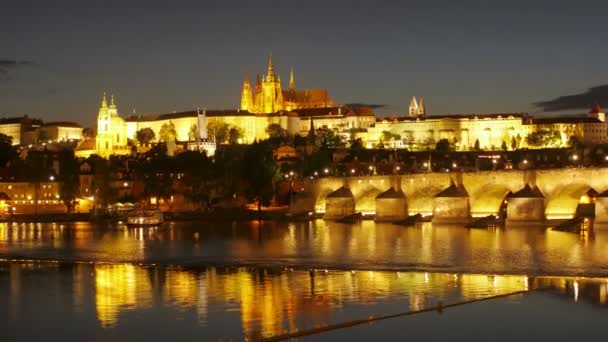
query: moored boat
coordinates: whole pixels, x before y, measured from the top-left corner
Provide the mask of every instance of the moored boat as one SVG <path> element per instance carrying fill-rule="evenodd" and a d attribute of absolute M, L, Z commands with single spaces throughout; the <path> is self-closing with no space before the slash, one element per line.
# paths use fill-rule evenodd
<path fill-rule="evenodd" d="M 159 210 L 138 210 L 131 213 L 127 218 L 127 226 L 137 227 L 148 226 L 153 226 L 162 224 L 164 222 L 164 218 L 163 213 Z"/>

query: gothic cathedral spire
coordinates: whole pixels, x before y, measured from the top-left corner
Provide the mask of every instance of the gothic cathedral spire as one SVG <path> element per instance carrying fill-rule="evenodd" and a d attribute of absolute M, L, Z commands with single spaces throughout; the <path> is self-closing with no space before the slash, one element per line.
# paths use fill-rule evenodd
<path fill-rule="evenodd" d="M 271 80 L 273 80 L 275 75 L 274 74 L 274 67 L 272 61 L 272 53 L 270 53 L 269 56 L 268 69 L 266 77 L 266 79 Z"/>
<path fill-rule="evenodd" d="M 295 90 L 295 84 L 294 71 L 292 67 L 290 73 L 289 90 L 291 91 Z"/>
<path fill-rule="evenodd" d="M 106 92 L 103 92 L 103 94 L 101 104 L 101 108 L 106 108 L 108 107 L 107 102 L 106 96 Z"/>
<path fill-rule="evenodd" d="M 251 84 L 249 80 L 248 70 L 246 68 L 243 84 L 241 98 L 241 104 L 240 109 L 243 110 L 248 111 L 252 111 L 253 109 L 253 96 L 251 86 Z M 257 83 L 256 86 L 257 88 Z"/>

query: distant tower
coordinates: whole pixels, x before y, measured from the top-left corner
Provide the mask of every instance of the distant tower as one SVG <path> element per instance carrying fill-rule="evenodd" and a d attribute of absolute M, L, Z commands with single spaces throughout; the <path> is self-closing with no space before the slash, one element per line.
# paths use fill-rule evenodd
<path fill-rule="evenodd" d="M 251 112 L 257 113 L 262 112 L 263 108 L 263 98 L 262 85 L 259 73 L 256 77 L 256 81 L 253 96 L 253 111 Z"/>
<path fill-rule="evenodd" d="M 423 98 L 421 98 L 419 103 L 416 99 L 414 95 L 411 99 L 409 107 L 409 116 L 412 117 L 416 117 L 423 116 L 425 115 L 425 111 Z"/>
<path fill-rule="evenodd" d="M 246 111 L 253 111 L 253 96 L 251 84 L 249 80 L 248 71 L 246 70 L 244 79 L 243 84 L 241 96 L 241 102 L 240 109 Z"/>
<path fill-rule="evenodd" d="M 112 154 L 126 154 L 128 151 L 127 147 L 126 126 L 125 121 L 119 116 L 113 95 L 112 94 L 109 107 L 108 105 L 105 92 L 104 92 L 98 114 L 96 144 L 96 153 L 105 158 Z"/>
<path fill-rule="evenodd" d="M 289 89 L 290 91 L 294 91 L 295 89 L 295 84 L 294 71 L 292 67 L 290 73 Z"/>
<path fill-rule="evenodd" d="M 424 102 L 424 98 L 422 97 L 421 96 L 418 104 L 419 110 L 419 115 L 424 116 L 426 115 L 426 111 Z"/>
<path fill-rule="evenodd" d="M 602 109 L 600 105 L 596 102 L 593 106 L 589 114 L 589 116 L 597 119 L 603 122 L 607 121 L 606 120 L 606 114 Z"/>
<path fill-rule="evenodd" d="M 197 110 L 197 114 L 198 124 L 197 122 L 198 130 L 198 136 L 197 138 L 201 140 L 207 140 L 208 138 L 208 134 L 206 116 L 206 111 L 204 110 L 201 112 L 198 108 Z"/>
<path fill-rule="evenodd" d="M 265 114 L 274 113 L 283 110 L 284 105 L 283 100 L 282 91 L 280 81 L 280 77 L 275 77 L 274 68 L 272 60 L 272 54 L 269 55 L 268 69 L 266 77 L 262 81 L 262 113 L 267 113 Z"/>

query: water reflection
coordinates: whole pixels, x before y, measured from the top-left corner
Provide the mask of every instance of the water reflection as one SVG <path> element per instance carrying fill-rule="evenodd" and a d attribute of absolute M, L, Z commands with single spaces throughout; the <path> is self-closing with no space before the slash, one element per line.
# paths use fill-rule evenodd
<path fill-rule="evenodd" d="M 539 230 L 512 229 L 508 230 L 472 230 L 456 227 L 433 226 L 429 223 L 409 228 L 367 221 L 353 225 L 319 221 L 303 223 L 267 222 L 213 223 L 178 223 L 153 229 L 127 229 L 123 227 L 93 225 L 89 223 L 67 224 L 48 224 L 0 223 L 0 258 L 50 259 L 81 261 L 138 262 L 175 264 L 284 264 L 302 267 L 410 270 L 426 270 L 467 273 L 504 273 L 608 276 L 608 250 L 608 231 L 597 231 L 593 237 L 582 238 L 576 234 Z"/>
<path fill-rule="evenodd" d="M 412 272 L 299 270 L 264 268 L 209 268 L 195 269 L 127 264 L 96 264 L 22 263 L 0 263 L 0 293 L 8 293 L 8 318 L 15 324 L 31 324 L 33 311 L 39 316 L 52 315 L 57 311 L 65 315 L 59 324 L 69 325 L 90 318 L 103 331 L 131 327 L 144 318 L 150 329 L 170 328 L 172 323 L 158 317 L 159 313 L 169 313 L 169 319 L 190 322 L 204 336 L 209 331 L 220 329 L 217 337 L 253 339 L 366 317 L 420 309 L 434 305 L 439 301 L 450 303 L 524 290 L 543 288 L 575 302 L 583 301 L 607 305 L 608 279 L 593 278 L 529 277 L 523 276 Z"/>

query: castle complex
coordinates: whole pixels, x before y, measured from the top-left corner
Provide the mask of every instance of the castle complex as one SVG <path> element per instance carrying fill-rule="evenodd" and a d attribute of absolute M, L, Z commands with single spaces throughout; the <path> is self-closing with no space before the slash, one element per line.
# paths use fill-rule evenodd
<path fill-rule="evenodd" d="M 255 88 L 252 89 L 247 72 L 242 86 L 240 109 L 246 111 L 257 114 L 271 114 L 283 111 L 291 111 L 297 109 L 324 108 L 333 107 L 334 105 L 328 94 L 326 89 L 310 89 L 296 90 L 294 73 L 293 68 L 290 73 L 289 89 L 282 89 L 280 76 L 275 74 L 271 55 L 269 58 L 267 74 L 260 79 L 259 74 L 256 78 Z"/>
<path fill-rule="evenodd" d="M 523 113 L 512 113 L 440 115 L 429 115 L 423 98 L 412 97 L 407 115 L 377 119 L 372 110 L 335 105 L 326 89 L 296 89 L 293 68 L 290 73 L 289 88 L 283 89 L 270 56 L 266 75 L 257 77 L 253 88 L 246 73 L 240 96 L 240 107 L 236 110 L 196 110 L 150 115 L 135 115 L 125 118 L 120 117 L 113 95 L 109 105 L 104 94 L 98 114 L 97 135 L 94 142 L 84 140 L 77 149 L 77 154 L 81 156 L 96 154 L 107 157 L 113 154 L 129 154 L 131 149 L 127 145 L 128 139 L 136 141 L 136 133 L 143 128 L 153 129 L 157 141 L 162 140 L 161 133 L 164 127 L 174 131 L 174 139 L 179 142 L 200 141 L 201 137 L 219 145 L 227 141 L 214 141 L 214 128 L 221 124 L 237 129 L 240 133 L 239 143 L 248 143 L 268 137 L 268 125 L 278 124 L 290 134 L 308 135 L 311 125 L 316 129 L 326 127 L 347 138 L 355 135 L 368 148 L 382 147 L 418 150 L 434 149 L 437 142 L 445 139 L 457 150 L 467 151 L 478 148 L 487 150 L 569 146 L 573 139 L 588 144 L 608 143 L 608 133 L 603 110 L 596 104 L 587 116 L 543 118 L 536 118 Z M 529 144 L 526 138 L 532 135 L 551 136 L 550 142 L 540 139 L 540 144 Z"/>

